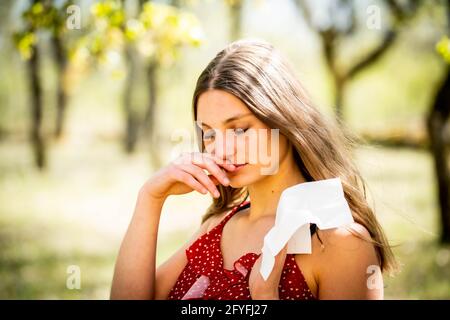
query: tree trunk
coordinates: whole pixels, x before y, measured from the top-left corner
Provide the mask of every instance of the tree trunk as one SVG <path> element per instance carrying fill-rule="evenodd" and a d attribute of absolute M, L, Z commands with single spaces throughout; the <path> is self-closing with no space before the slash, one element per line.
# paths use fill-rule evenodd
<path fill-rule="evenodd" d="M 147 70 L 147 77 L 149 92 L 149 97 L 148 106 L 145 113 L 144 122 L 144 127 L 145 139 L 151 142 L 150 154 L 152 163 L 155 168 L 160 167 L 162 162 L 160 150 L 160 143 L 156 130 L 156 118 L 157 114 L 156 111 L 158 94 L 157 81 L 157 73 L 158 67 L 157 62 L 153 61 L 148 64 Z"/>
<path fill-rule="evenodd" d="M 155 128 L 156 105 L 157 99 L 157 62 L 150 62 L 147 68 L 147 77 L 149 92 L 149 99 L 147 108 L 145 114 L 144 121 L 145 133 L 148 138 L 152 139 L 154 134 Z"/>
<path fill-rule="evenodd" d="M 60 138 L 62 134 L 64 128 L 65 118 L 67 103 L 67 94 L 65 85 L 65 81 L 67 62 L 66 53 L 62 41 L 61 37 L 58 35 L 54 35 L 52 38 L 52 47 L 54 54 L 56 62 L 57 70 L 57 97 L 56 112 L 55 137 Z"/>
<path fill-rule="evenodd" d="M 428 118 L 428 127 L 431 149 L 434 159 L 434 163 L 438 186 L 438 193 L 440 210 L 441 226 L 440 242 L 445 243 L 450 243 L 450 175 L 448 163 L 448 153 L 445 136 L 445 125 L 448 119 L 450 112 L 450 68 L 448 68 L 445 80 L 437 93 L 435 100 Z"/>
<path fill-rule="evenodd" d="M 229 5 L 230 23 L 230 41 L 234 41 L 240 38 L 242 33 L 242 4 L 244 0 L 238 0 L 233 3 L 234 4 Z"/>
<path fill-rule="evenodd" d="M 335 85 L 335 112 L 336 116 L 339 121 L 344 121 L 345 119 L 344 110 L 343 106 L 344 100 L 345 87 L 347 82 L 347 80 L 341 78 L 335 75 L 334 77 Z"/>
<path fill-rule="evenodd" d="M 137 74 L 136 60 L 134 56 L 134 48 L 128 44 L 125 50 L 125 55 L 128 68 L 123 98 L 123 104 L 125 113 L 126 121 L 125 147 L 125 151 L 128 153 L 134 152 L 136 146 L 138 134 L 138 126 L 139 128 L 138 117 L 136 111 L 133 105 L 132 93 L 134 85 Z"/>
<path fill-rule="evenodd" d="M 334 30 L 328 30 L 320 33 L 323 49 L 325 61 L 328 68 L 330 72 L 332 78 L 334 89 L 334 109 L 336 117 L 339 121 L 343 121 L 343 98 L 345 90 L 345 86 L 347 82 L 348 78 L 341 75 L 337 66 L 336 65 L 336 34 Z"/>
<path fill-rule="evenodd" d="M 46 159 L 45 140 L 42 131 L 43 110 L 42 109 L 42 91 L 39 73 L 39 53 L 38 46 L 34 44 L 33 53 L 27 64 L 30 93 L 31 118 L 30 137 L 33 149 L 34 160 L 36 165 L 40 169 L 46 168 Z"/>

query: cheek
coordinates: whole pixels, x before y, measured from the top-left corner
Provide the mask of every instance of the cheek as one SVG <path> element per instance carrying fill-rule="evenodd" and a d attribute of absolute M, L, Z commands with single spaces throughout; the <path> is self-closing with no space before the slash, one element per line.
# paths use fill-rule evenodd
<path fill-rule="evenodd" d="M 259 128 L 251 131 L 246 135 L 245 139 L 240 139 L 237 144 L 237 148 L 238 154 L 246 155 L 250 161 L 246 161 L 254 164 L 259 164 L 267 162 L 269 158 L 273 157 L 278 158 L 280 146 L 280 141 L 278 131 L 273 130 L 264 128 Z"/>
<path fill-rule="evenodd" d="M 289 143 L 286 137 L 280 135 L 279 140 L 278 138 L 279 142 L 277 144 L 277 153 L 276 155 L 280 160 L 285 157 L 289 150 L 288 147 L 289 147 Z"/>
<path fill-rule="evenodd" d="M 265 129 L 262 134 L 259 135 L 258 143 L 259 149 L 263 151 L 263 156 L 272 158 L 273 157 L 278 158 L 279 155 L 283 148 L 284 141 L 282 140 L 278 130 Z"/>

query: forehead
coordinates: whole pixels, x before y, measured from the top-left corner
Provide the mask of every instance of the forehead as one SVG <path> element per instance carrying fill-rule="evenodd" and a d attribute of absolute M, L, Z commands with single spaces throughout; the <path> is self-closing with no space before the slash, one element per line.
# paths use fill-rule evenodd
<path fill-rule="evenodd" d="M 240 99 L 225 91 L 213 89 L 205 92 L 200 95 L 197 102 L 197 121 L 209 124 L 219 126 L 224 120 L 234 116 L 237 114 L 241 114 L 251 112 Z"/>

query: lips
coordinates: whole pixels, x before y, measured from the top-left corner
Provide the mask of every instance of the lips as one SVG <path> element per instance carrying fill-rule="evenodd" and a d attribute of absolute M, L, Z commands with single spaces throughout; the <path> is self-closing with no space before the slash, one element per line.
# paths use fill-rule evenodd
<path fill-rule="evenodd" d="M 239 171 L 241 168 L 245 167 L 246 163 L 242 164 L 234 164 L 235 168 L 234 172 L 233 170 L 232 173 Z"/>
<path fill-rule="evenodd" d="M 232 164 L 236 167 L 240 167 L 246 165 L 246 163 L 242 163 L 244 164 Z"/>

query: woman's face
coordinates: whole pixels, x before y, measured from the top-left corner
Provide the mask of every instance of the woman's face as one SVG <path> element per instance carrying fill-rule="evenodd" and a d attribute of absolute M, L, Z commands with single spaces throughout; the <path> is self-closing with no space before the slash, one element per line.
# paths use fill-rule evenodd
<path fill-rule="evenodd" d="M 203 132 L 203 143 L 207 152 L 225 160 L 229 160 L 233 163 L 241 166 L 233 172 L 227 172 L 232 187 L 237 188 L 250 185 L 278 172 L 279 165 L 288 153 L 288 140 L 275 129 L 271 129 L 254 115 L 240 99 L 225 91 L 213 89 L 205 92 L 199 96 L 197 104 L 197 125 Z"/>

